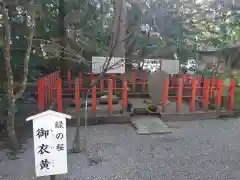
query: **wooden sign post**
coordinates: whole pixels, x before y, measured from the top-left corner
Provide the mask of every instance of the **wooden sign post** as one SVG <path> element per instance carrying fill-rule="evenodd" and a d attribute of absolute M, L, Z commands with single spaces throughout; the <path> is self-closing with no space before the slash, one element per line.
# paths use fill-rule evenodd
<path fill-rule="evenodd" d="M 67 150 L 66 127 L 66 119 L 71 119 L 71 116 L 61 113 L 49 110 L 30 117 L 25 120 L 28 121 L 33 120 L 33 134 L 34 144 L 35 166 L 36 177 L 45 176 L 50 176 L 51 180 L 55 179 L 55 175 L 64 174 L 68 173 L 67 162 Z"/>

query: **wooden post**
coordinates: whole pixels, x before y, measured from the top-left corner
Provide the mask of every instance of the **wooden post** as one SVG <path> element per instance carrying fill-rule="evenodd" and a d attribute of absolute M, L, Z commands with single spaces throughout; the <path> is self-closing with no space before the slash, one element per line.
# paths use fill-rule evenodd
<path fill-rule="evenodd" d="M 75 107 L 77 113 L 79 111 L 80 97 L 80 93 L 79 82 L 76 78 L 75 83 Z"/>
<path fill-rule="evenodd" d="M 201 83 L 201 77 L 200 79 L 198 75 L 197 77 L 197 84 L 196 91 L 197 97 L 198 99 L 201 95 L 201 88 L 202 90 Z"/>
<path fill-rule="evenodd" d="M 190 112 L 192 112 L 196 111 L 196 91 L 197 83 L 197 79 L 193 78 L 195 79 L 192 79 L 192 96 L 190 106 Z"/>
<path fill-rule="evenodd" d="M 213 96 L 213 88 L 214 84 L 213 86 L 214 81 L 213 76 L 211 80 L 210 79 L 209 88 L 209 98 L 211 99 Z M 217 87 L 216 88 L 217 90 Z"/>
<path fill-rule="evenodd" d="M 56 92 L 55 94 L 56 90 L 55 92 L 56 87 L 55 89 L 56 85 L 55 87 L 56 82 L 55 78 L 56 80 L 56 72 L 54 72 L 53 75 L 53 85 L 52 83 L 53 92 L 52 90 L 53 98 L 54 102 L 56 99 Z"/>
<path fill-rule="evenodd" d="M 229 102 L 228 109 L 231 113 L 234 109 L 234 105 L 235 95 L 236 83 L 236 79 L 232 79 L 230 84 L 229 95 Z"/>
<path fill-rule="evenodd" d="M 63 80 L 59 79 L 57 81 L 57 108 L 58 112 L 62 112 L 63 111 L 62 102 L 62 81 Z"/>
<path fill-rule="evenodd" d="M 216 107 L 217 113 L 220 113 L 220 110 L 222 102 L 222 90 L 224 82 L 222 79 L 218 79 L 220 80 L 216 81 L 217 86 L 217 90 L 216 93 L 217 91 L 217 96 Z"/>
<path fill-rule="evenodd" d="M 53 80 L 52 76 L 53 78 L 53 74 L 52 72 L 49 76 L 49 89 L 50 99 L 50 103 L 54 102 L 53 101 L 53 92 L 52 94 L 53 90 L 53 86 L 52 85 L 53 83 L 52 78 Z"/>
<path fill-rule="evenodd" d="M 112 94 L 112 88 L 113 84 L 112 79 L 109 79 L 108 82 L 108 114 L 111 115 L 112 113 L 112 103 L 113 99 Z"/>
<path fill-rule="evenodd" d="M 164 87 L 162 95 L 162 112 L 166 112 L 166 107 L 168 103 L 168 94 L 169 86 L 169 82 L 170 81 L 166 80 L 164 82 Z"/>
<path fill-rule="evenodd" d="M 96 86 L 92 87 L 92 112 L 95 116 L 96 112 L 96 103 L 97 105 L 96 100 L 96 94 L 97 90 L 96 92 Z"/>
<path fill-rule="evenodd" d="M 48 88 L 47 93 L 48 91 L 48 107 L 51 103 L 51 81 L 50 80 L 51 76 L 49 74 L 47 77 Z"/>
<path fill-rule="evenodd" d="M 43 80 L 43 86 L 44 100 L 44 110 L 46 108 L 48 101 L 48 97 L 47 88 L 46 77 L 44 77 Z"/>
<path fill-rule="evenodd" d="M 53 73 L 49 74 L 49 89 L 50 93 L 49 91 L 50 97 L 50 102 L 54 101 L 53 100 L 53 96 L 51 95 L 53 95 L 52 91 L 53 93 L 52 89 L 53 91 L 52 83 L 53 85 L 53 81 L 52 78 L 53 80 L 52 76 L 53 78 Z"/>
<path fill-rule="evenodd" d="M 71 87 L 71 71 L 68 71 L 68 88 L 70 91 Z"/>
<path fill-rule="evenodd" d="M 210 80 L 208 79 L 204 79 L 204 94 L 203 92 L 204 100 L 204 110 L 207 111 L 208 110 L 209 100 L 209 90 Z"/>
<path fill-rule="evenodd" d="M 178 80 L 179 84 L 178 82 L 177 96 L 176 107 L 176 112 L 180 112 L 181 110 L 182 99 L 183 85 L 183 78 L 179 78 Z"/>

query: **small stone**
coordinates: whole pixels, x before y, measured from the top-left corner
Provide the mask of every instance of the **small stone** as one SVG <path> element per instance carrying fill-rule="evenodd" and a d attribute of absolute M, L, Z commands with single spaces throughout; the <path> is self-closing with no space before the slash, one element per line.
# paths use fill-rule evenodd
<path fill-rule="evenodd" d="M 105 96 L 101 96 L 99 100 L 99 104 L 108 104 L 108 95 L 103 95 Z M 112 95 L 112 103 L 114 104 L 118 104 L 119 102 L 118 97 L 116 95 Z"/>

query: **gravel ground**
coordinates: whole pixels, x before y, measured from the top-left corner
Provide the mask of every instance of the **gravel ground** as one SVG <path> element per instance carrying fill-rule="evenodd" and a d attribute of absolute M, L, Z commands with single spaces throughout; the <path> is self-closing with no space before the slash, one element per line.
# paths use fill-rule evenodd
<path fill-rule="evenodd" d="M 85 154 L 68 154 L 68 161 L 69 173 L 64 176 L 58 177 L 58 179 L 86 180 L 235 180 L 240 179 L 240 123 L 239 119 L 232 119 L 227 121 L 221 120 L 210 120 L 178 123 L 180 128 L 174 130 L 173 134 L 159 135 L 145 135 L 139 136 L 130 125 L 105 125 L 89 127 L 87 133 L 88 147 L 90 156 L 97 156 L 102 157 L 102 162 L 96 165 L 88 166 L 87 159 Z M 7 158 L 0 163 L 0 179 L 9 180 L 23 180 L 34 179 L 34 174 L 33 143 L 31 138 L 25 145 L 26 149 L 19 160 L 10 161 Z M 74 136 L 74 128 L 68 128 L 68 145 L 71 149 L 71 143 Z M 38 178 L 41 179 L 49 179 L 47 178 Z"/>

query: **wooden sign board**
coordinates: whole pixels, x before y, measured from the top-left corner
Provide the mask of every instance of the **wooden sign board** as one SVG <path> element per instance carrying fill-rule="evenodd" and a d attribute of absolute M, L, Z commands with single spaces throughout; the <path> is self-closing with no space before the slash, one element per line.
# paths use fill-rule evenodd
<path fill-rule="evenodd" d="M 67 163 L 67 150 L 66 127 L 66 118 L 70 119 L 71 116 L 60 113 L 53 111 L 49 110 L 31 117 L 27 118 L 27 121 L 33 120 L 33 134 L 34 144 L 35 166 L 36 177 L 43 176 L 48 176 L 52 175 L 65 174 L 68 172 Z"/>

